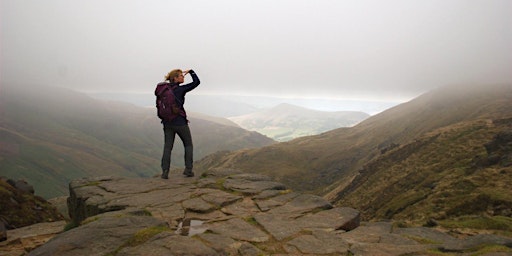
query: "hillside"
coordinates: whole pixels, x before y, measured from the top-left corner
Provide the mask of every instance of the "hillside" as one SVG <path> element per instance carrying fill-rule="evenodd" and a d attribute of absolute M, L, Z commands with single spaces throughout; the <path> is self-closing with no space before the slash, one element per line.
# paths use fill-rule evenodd
<path fill-rule="evenodd" d="M 0 174 L 15 179 L 24 179 L 34 186 L 38 194 L 47 198 L 67 194 L 67 186 L 70 180 L 83 177 L 113 175 L 132 177 L 139 176 L 145 177 L 154 175 L 160 172 L 160 160 L 163 143 L 163 133 L 161 124 L 156 116 L 154 108 L 144 108 L 124 103 L 102 101 L 93 99 L 83 94 L 59 88 L 43 87 L 33 90 L 29 87 L 17 88 L 3 86 L 0 97 Z M 275 143 L 271 139 L 260 134 L 241 129 L 228 120 L 221 121 L 217 118 L 204 119 L 196 118 L 192 115 L 190 119 L 195 148 L 195 160 L 219 150 L 232 150 L 258 147 Z M 183 150 L 178 139 L 173 156 L 173 165 L 183 166 Z"/>
<path fill-rule="evenodd" d="M 334 204 L 354 207 L 361 210 L 364 219 L 371 220 L 392 219 L 420 224 L 433 224 L 432 220 L 444 220 L 460 218 L 468 219 L 467 215 L 488 216 L 477 220 L 493 223 L 504 228 L 507 225 L 500 224 L 500 217 L 512 217 L 512 196 L 510 188 L 512 181 L 512 118 L 505 119 L 481 119 L 473 121 L 464 121 L 432 131 L 407 144 L 384 150 L 382 155 L 365 166 L 351 184 L 337 192 L 333 191 L 328 197 Z"/>
<path fill-rule="evenodd" d="M 360 169 L 371 160 L 380 155 L 382 149 L 409 143 L 429 132 L 465 121 L 507 118 L 512 116 L 512 85 L 489 85 L 487 86 L 469 86 L 462 90 L 455 86 L 440 88 L 425 94 L 411 101 L 397 106 L 371 117 L 351 128 L 341 128 L 315 136 L 306 137 L 257 149 L 240 151 L 231 153 L 221 152 L 202 160 L 199 165 L 204 169 L 215 167 L 224 167 L 235 168 L 250 172 L 266 174 L 288 185 L 295 190 L 312 192 L 323 195 L 334 189 L 338 191 L 349 184 Z"/>
<path fill-rule="evenodd" d="M 303 136 L 314 135 L 341 127 L 350 127 L 369 117 L 367 113 L 352 111 L 344 111 L 330 112 L 313 110 L 289 104 L 284 103 L 275 107 L 244 115 L 228 118 L 247 130 L 256 131 L 279 141 L 286 141 Z"/>

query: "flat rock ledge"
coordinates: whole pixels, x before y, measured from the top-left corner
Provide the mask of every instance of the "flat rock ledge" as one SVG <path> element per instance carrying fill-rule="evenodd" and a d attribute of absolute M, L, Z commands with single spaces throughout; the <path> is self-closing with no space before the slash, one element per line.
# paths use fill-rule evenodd
<path fill-rule="evenodd" d="M 29 255 L 71 255 L 75 256 L 114 255 L 120 256 L 137 255 L 380 255 L 437 255 L 445 253 L 466 255 L 475 248 L 491 244 L 512 248 L 512 239 L 491 235 L 458 239 L 436 230 L 428 228 L 398 228 L 387 222 L 361 223 L 358 210 L 346 207 L 333 207 L 329 202 L 318 196 L 298 193 L 286 189 L 285 185 L 273 181 L 265 176 L 223 169 L 207 171 L 197 178 L 184 178 L 181 174 L 172 173 L 168 180 L 157 178 L 132 178 L 104 177 L 75 180 L 70 183 L 70 196 L 68 200 L 69 213 L 77 227 L 57 235 L 43 245 L 30 252 Z M 511 255 L 494 253 L 487 255 Z"/>

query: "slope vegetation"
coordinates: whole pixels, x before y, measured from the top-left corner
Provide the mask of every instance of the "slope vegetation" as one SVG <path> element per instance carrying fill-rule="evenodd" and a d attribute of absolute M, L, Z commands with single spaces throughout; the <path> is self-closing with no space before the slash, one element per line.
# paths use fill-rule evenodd
<path fill-rule="evenodd" d="M 32 186 L 22 181 L 16 181 L 2 177 L 0 177 L 0 226 L 4 226 L 8 229 L 13 229 L 22 227 L 42 222 L 51 222 L 64 219 L 57 209 L 48 202 L 39 196 L 35 196 Z"/>
<path fill-rule="evenodd" d="M 351 184 L 338 192 L 329 194 L 330 199 L 340 205 L 349 205 L 362 210 L 363 218 L 368 220 L 391 219 L 415 222 L 419 224 L 426 224 L 433 220 L 455 219 L 470 215 L 512 217 L 512 195 L 509 190 L 512 179 L 512 118 L 505 119 L 484 119 L 462 122 L 441 128 L 419 137 L 413 142 L 398 146 L 385 152 L 379 157 L 365 166 Z M 507 228 L 504 224 L 502 228 Z"/>
<path fill-rule="evenodd" d="M 163 135 L 162 128 L 153 108 L 143 108 L 128 104 L 95 100 L 83 94 L 63 89 L 37 86 L 37 90 L 29 87 L 15 88 L 3 86 L 0 97 L 0 174 L 11 178 L 26 180 L 36 188 L 36 192 L 47 198 L 67 194 L 67 186 L 70 180 L 85 177 L 111 175 L 131 177 L 138 176 L 151 176 L 160 172 L 160 160 L 163 143 Z M 190 123 L 194 138 L 196 160 L 218 150 L 232 150 L 257 147 L 274 143 L 271 139 L 257 133 L 243 130 L 227 120 L 192 118 Z M 181 142 L 177 139 L 172 162 L 177 166 L 183 166 L 183 153 Z"/>
<path fill-rule="evenodd" d="M 301 138 L 257 149 L 232 152 L 220 152 L 203 159 L 199 164 L 205 169 L 213 167 L 230 167 L 240 169 L 246 172 L 264 173 L 287 184 L 295 190 L 311 192 L 324 195 L 331 191 L 335 194 L 350 183 L 364 165 L 375 158 L 380 156 L 382 150 L 398 145 L 403 145 L 411 142 L 429 132 L 462 122 L 485 119 L 493 120 L 510 117 L 512 113 L 512 85 L 489 85 L 487 86 L 465 86 L 463 91 L 457 87 L 443 87 L 425 94 L 409 102 L 397 106 L 369 118 L 353 127 L 336 129 L 319 135 Z"/>

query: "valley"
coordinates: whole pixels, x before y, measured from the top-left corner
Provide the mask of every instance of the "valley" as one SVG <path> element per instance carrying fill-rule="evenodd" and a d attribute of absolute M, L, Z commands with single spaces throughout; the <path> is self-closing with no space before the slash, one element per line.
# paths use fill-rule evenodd
<path fill-rule="evenodd" d="M 508 85 L 477 86 L 461 91 L 454 87 L 442 87 L 370 117 L 350 127 L 340 127 L 318 134 L 277 142 L 257 132 L 251 132 L 243 129 L 232 120 L 195 113 L 190 113 L 196 148 L 195 171 L 200 174 L 212 169 L 234 169 L 249 173 L 262 174 L 286 185 L 295 191 L 320 195 L 335 205 L 359 209 L 364 220 L 376 221 L 390 219 L 409 225 L 466 224 L 469 215 L 472 222 L 483 222 L 484 228 L 497 225 L 510 231 L 512 198 L 508 186 L 512 181 L 510 131 L 512 127 L 512 87 Z M 66 194 L 69 181 L 83 177 L 113 176 L 136 177 L 149 177 L 158 175 L 162 141 L 161 126 L 154 115 L 154 109 L 140 107 L 125 103 L 96 100 L 75 92 L 50 90 L 36 97 L 30 94 L 16 94 L 13 90 L 2 94 L 2 115 L 0 160 L 2 175 L 14 179 L 25 179 L 35 186 L 36 192 L 47 198 Z M 183 157 L 178 140 L 172 163 L 179 168 Z M 273 115 L 274 120 L 298 122 L 305 118 L 292 119 L 285 115 L 280 119 Z M 278 107 L 308 112 L 295 106 L 283 105 Z M 265 125 L 257 121 L 253 121 L 254 125 Z"/>

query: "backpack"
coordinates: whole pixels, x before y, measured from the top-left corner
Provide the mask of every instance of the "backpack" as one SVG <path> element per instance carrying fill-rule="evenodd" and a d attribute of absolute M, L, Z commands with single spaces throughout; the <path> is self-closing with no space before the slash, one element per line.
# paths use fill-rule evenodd
<path fill-rule="evenodd" d="M 173 90 L 178 86 L 176 85 L 170 87 L 170 83 L 166 82 L 162 82 L 157 85 L 155 92 L 156 100 L 157 116 L 164 121 L 171 121 L 179 115 L 185 116 L 184 112 L 181 107 L 180 101 L 175 96 Z"/>

